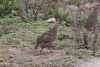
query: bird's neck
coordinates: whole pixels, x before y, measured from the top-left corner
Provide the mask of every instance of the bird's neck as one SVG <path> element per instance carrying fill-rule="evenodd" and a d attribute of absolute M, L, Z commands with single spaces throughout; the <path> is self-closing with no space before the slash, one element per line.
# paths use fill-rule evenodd
<path fill-rule="evenodd" d="M 59 26 L 54 26 L 53 29 L 58 31 Z"/>
<path fill-rule="evenodd" d="M 94 15 L 98 15 L 98 8 L 94 8 L 93 13 Z"/>
<path fill-rule="evenodd" d="M 56 34 L 57 34 L 59 26 L 58 27 L 54 26 L 53 28 L 53 32 Z"/>
<path fill-rule="evenodd" d="M 56 23 L 53 28 L 54 29 L 58 29 L 58 27 L 59 27 Z"/>

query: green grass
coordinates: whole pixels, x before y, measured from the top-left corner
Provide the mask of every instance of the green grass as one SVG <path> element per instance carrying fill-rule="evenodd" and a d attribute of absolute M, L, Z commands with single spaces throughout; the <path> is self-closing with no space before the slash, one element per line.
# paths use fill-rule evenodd
<path fill-rule="evenodd" d="M 77 59 L 73 56 L 67 55 L 55 61 L 52 61 L 52 60 L 45 63 L 45 66 L 48 67 L 48 66 L 51 67 L 69 67 L 75 65 L 77 63 L 83 61 L 81 59 Z"/>
<path fill-rule="evenodd" d="M 23 22 L 19 17 L 10 18 L 6 17 L 6 18 L 0 20 L 1 22 L 1 26 L 2 24 L 1 28 L 11 27 L 15 27 L 16 28 L 9 30 L 13 32 L 11 33 L 6 33 L 8 34 L 2 33 L 4 35 L 1 35 L 0 40 L 0 44 L 5 45 L 6 45 L 6 47 L 10 45 L 13 47 L 22 48 L 26 47 L 30 47 L 30 45 L 35 45 L 35 43 L 37 36 L 38 36 L 47 31 L 53 28 L 53 27 L 55 23 L 46 23 L 45 21 L 41 20 L 37 20 L 36 22 L 32 21 L 30 21 L 27 23 Z M 65 48 L 72 49 L 73 47 L 74 45 L 74 47 L 78 44 L 75 44 L 73 40 L 74 38 L 73 33 L 72 31 L 67 29 L 62 26 L 59 27 L 58 35 L 58 39 L 54 45 L 55 46 L 54 49 L 61 49 Z M 28 66 L 32 67 L 30 66 L 34 65 L 34 67 L 41 67 L 41 65 L 41 64 L 30 64 L 31 65 L 21 63 L 20 65 L 25 66 L 25 65 Z M 13 60 L 9 60 L 9 63 L 13 63 L 15 61 Z M 31 55 L 33 53 L 29 53 L 25 52 L 27 55 Z M 23 61 L 18 61 L 19 63 Z M 45 64 L 42 64 L 43 66 L 45 66 Z"/>
<path fill-rule="evenodd" d="M 67 54 L 63 57 L 59 58 L 59 59 L 54 61 L 52 60 L 45 62 L 45 66 L 48 67 L 48 66 L 51 67 L 68 67 L 72 66 L 72 67 L 77 64 L 83 62 L 85 60 L 89 60 L 92 56 L 91 57 L 92 52 L 88 50 L 82 49 L 80 50 L 79 50 L 74 53 L 70 55 Z"/>
<path fill-rule="evenodd" d="M 16 18 L 8 18 L 10 19 L 6 18 L 5 18 L 1 20 L 3 25 L 4 24 L 6 23 L 7 25 L 2 26 L 5 27 L 8 25 L 10 27 L 14 27 L 19 29 L 15 29 L 11 30 L 11 31 L 15 32 L 10 34 L 3 34 L 5 35 L 1 36 L 0 43 L 2 44 L 15 46 L 19 45 L 17 46 L 23 46 L 21 45 L 27 46 L 31 44 L 32 46 L 33 42 L 34 44 L 37 37 L 38 36 L 47 31 L 53 28 L 53 27 L 55 23 L 47 23 L 41 20 L 37 20 L 36 22 L 32 21 L 31 21 L 28 23 L 22 22 L 20 18 L 18 17 L 14 17 Z M 73 41 L 74 36 L 72 35 L 72 31 L 71 30 L 67 30 L 67 29 L 61 26 L 59 27 L 58 36 L 58 40 L 56 43 L 57 45 L 55 48 L 59 49 L 64 47 L 66 47 L 62 45 L 66 44 L 67 45 L 65 41 L 67 41 L 67 43 L 70 43 L 72 39 Z M 61 45 L 58 46 L 57 42 Z M 64 42 L 61 41 L 64 39 Z M 11 24 L 8 23 L 11 22 Z"/>
<path fill-rule="evenodd" d="M 52 60 L 46 61 L 43 63 L 38 63 L 32 60 L 33 58 L 34 60 L 33 53 L 38 53 L 38 50 L 35 50 L 34 47 L 36 43 L 36 38 L 43 33 L 53 28 L 53 27 L 55 23 L 48 23 L 44 21 L 55 16 L 51 15 L 49 15 L 49 11 L 47 9 L 47 12 L 43 13 L 39 13 L 38 18 L 39 19 L 35 22 L 34 23 L 33 19 L 24 19 L 29 23 L 26 23 L 23 21 L 21 19 L 18 15 L 18 9 L 17 11 L 18 5 L 18 3 L 15 3 L 14 10 L 10 13 L 5 16 L 3 17 L 5 18 L 0 18 L 0 51 L 4 50 L 9 49 L 9 45 L 11 47 L 17 47 L 19 49 L 28 48 L 33 50 L 29 51 L 24 51 L 23 49 L 22 55 L 18 55 L 17 59 L 16 60 L 14 55 L 13 53 L 12 55 L 14 58 L 5 57 L 7 58 L 0 58 L 0 62 L 6 63 L 4 64 L 0 64 L 0 67 L 14 67 L 14 64 L 18 64 L 19 66 L 20 67 L 72 67 L 76 64 L 82 62 L 82 61 L 91 59 L 93 57 L 92 54 L 92 44 L 93 43 L 89 42 L 89 49 L 76 49 L 78 48 L 80 47 L 80 45 L 74 41 L 75 35 L 73 35 L 74 32 L 72 30 L 66 29 L 66 27 L 60 26 L 59 28 L 58 35 L 58 39 L 55 43 L 53 49 L 58 50 L 63 50 L 61 49 L 68 50 L 73 50 L 75 49 L 77 50 L 71 54 L 68 54 L 66 51 L 64 56 L 55 60 Z M 66 26 L 75 26 L 75 22 L 78 20 L 76 18 L 77 16 L 76 12 L 72 12 L 74 13 L 68 13 L 67 17 L 65 14 L 67 14 L 66 13 L 59 15 L 59 19 L 60 17 L 62 21 L 65 20 L 65 22 Z M 84 25 L 85 25 L 87 19 L 91 12 L 92 11 L 81 12 L 81 16 L 79 16 L 79 23 L 80 27 Z M 58 7 L 59 6 L 55 4 L 56 3 L 50 5 L 54 9 Z M 93 38 L 94 36 L 93 34 L 89 33 L 90 38 Z M 55 11 L 48 7 L 46 8 L 52 11 L 53 11 L 53 13 L 51 13 L 52 15 L 54 12 Z M 96 49 L 99 50 L 100 50 L 100 46 L 99 45 L 95 45 L 97 46 Z M 97 55 L 99 56 L 100 55 L 100 51 L 97 51 L 96 54 Z M 42 55 L 40 55 L 45 57 L 43 58 L 48 58 L 49 56 Z M 23 57 L 24 53 L 28 58 L 28 59 Z M 98 41 L 99 43 L 100 35 L 100 34 L 99 33 Z M 99 20 L 98 27 L 100 27 L 100 22 Z M 62 14 L 63 12 L 59 10 L 56 12 L 60 13 L 58 12 L 60 11 Z M 57 17 L 58 14 L 54 14 Z M 80 38 L 83 40 L 83 39 L 81 36 Z M 9 50 L 7 54 L 9 55 Z M 92 37 L 90 36 L 91 34 L 92 36 Z M 4 53 L 5 55 L 5 50 Z M 1 55 L 2 57 L 2 52 Z M 52 55 L 51 53 L 50 56 Z M 19 59 L 21 58 L 22 60 Z M 56 5 L 57 7 L 55 7 Z M 41 58 L 40 56 L 39 58 Z M 6 64 L 7 63 L 9 64 Z"/>
<path fill-rule="evenodd" d="M 8 16 L 4 18 L 2 18 L 4 19 L 0 18 L 0 28 L 2 28 L 0 29 L 5 28 L 7 30 L 0 30 L 0 44 L 4 45 L 4 47 L 2 46 L 0 46 L 0 49 L 3 49 L 10 45 L 13 47 L 22 48 L 27 47 L 31 47 L 31 45 L 35 46 L 36 41 L 35 43 L 37 36 L 38 36 L 47 31 L 53 28 L 53 27 L 55 23 L 48 23 L 43 20 L 39 19 L 35 22 L 34 21 L 30 21 L 27 23 L 23 22 L 18 16 L 10 18 Z M 92 53 L 91 50 L 87 50 L 85 49 L 83 50 L 79 49 L 79 50 L 72 54 L 71 55 L 67 54 L 63 57 L 62 58 L 58 58 L 58 60 L 54 61 L 53 60 L 49 61 L 46 61 L 45 64 L 38 63 L 34 63 L 28 64 L 23 63 L 21 62 L 23 61 L 19 61 L 17 62 L 22 64 L 19 65 L 23 66 L 30 67 L 41 67 L 41 64 L 44 67 L 48 67 L 46 66 L 53 67 L 66 67 L 77 64 L 78 63 L 84 60 L 90 59 L 92 56 L 91 57 Z M 74 38 L 76 37 L 72 34 L 75 33 L 71 30 L 65 28 L 67 27 L 60 26 L 59 28 L 58 35 L 58 40 L 55 42 L 53 50 L 54 49 L 60 50 L 62 49 L 66 49 L 70 50 L 73 49 L 77 49 L 79 46 L 79 44 L 75 43 Z M 12 63 L 15 61 L 13 60 L 7 60 L 7 61 L 3 59 L 0 59 L 1 61 L 4 60 L 2 61 Z M 8 28 L 9 27 L 15 27 L 12 29 L 10 29 L 10 34 L 8 31 L 6 28 Z M 32 53 L 25 52 L 25 54 L 30 55 L 32 55 Z M 90 44 L 89 43 L 90 49 L 92 49 L 92 45 Z M 100 54 L 99 52 L 96 54 Z M 10 67 L 13 65 L 9 65 Z M 98 49 L 100 49 L 99 46 Z M 31 60 L 28 61 L 31 62 Z M 99 36 L 100 38 L 100 33 Z"/>

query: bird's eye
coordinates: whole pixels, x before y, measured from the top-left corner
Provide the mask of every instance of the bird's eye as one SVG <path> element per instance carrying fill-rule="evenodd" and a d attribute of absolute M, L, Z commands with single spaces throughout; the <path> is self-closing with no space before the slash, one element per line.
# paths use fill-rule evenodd
<path fill-rule="evenodd" d="M 60 22 L 59 24 L 61 24 Z"/>

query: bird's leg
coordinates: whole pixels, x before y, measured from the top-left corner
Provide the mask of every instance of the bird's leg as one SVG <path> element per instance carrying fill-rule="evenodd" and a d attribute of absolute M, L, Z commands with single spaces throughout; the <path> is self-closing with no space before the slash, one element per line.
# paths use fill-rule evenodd
<path fill-rule="evenodd" d="M 52 54 L 54 52 L 52 52 L 50 47 L 47 48 L 49 49 Z"/>
<path fill-rule="evenodd" d="M 41 54 L 43 48 L 41 48 L 40 53 Z"/>

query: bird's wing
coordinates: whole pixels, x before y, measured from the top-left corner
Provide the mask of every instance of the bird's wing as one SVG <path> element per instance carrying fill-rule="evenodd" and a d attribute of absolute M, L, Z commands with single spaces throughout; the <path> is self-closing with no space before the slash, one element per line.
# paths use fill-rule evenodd
<path fill-rule="evenodd" d="M 53 40 L 55 36 L 53 33 L 47 32 L 45 33 L 44 33 L 37 38 L 36 42 L 39 43 L 45 43 L 53 41 Z"/>

